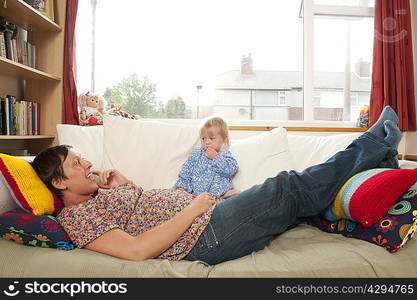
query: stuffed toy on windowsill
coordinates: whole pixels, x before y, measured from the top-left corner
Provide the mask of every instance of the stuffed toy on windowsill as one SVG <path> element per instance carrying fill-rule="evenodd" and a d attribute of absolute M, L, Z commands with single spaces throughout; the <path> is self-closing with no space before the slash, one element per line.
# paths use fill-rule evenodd
<path fill-rule="evenodd" d="M 84 126 L 88 126 L 103 125 L 103 116 L 105 112 L 104 109 L 104 100 L 98 96 L 87 92 L 88 93 L 83 93 L 79 95 L 78 99 L 79 113 L 79 121 L 80 125 Z"/>
<path fill-rule="evenodd" d="M 131 114 L 125 111 L 123 111 L 121 106 L 117 106 L 113 104 L 111 104 L 110 110 L 107 112 L 109 115 L 118 116 L 130 119 L 140 119 L 140 117 L 139 115 Z"/>

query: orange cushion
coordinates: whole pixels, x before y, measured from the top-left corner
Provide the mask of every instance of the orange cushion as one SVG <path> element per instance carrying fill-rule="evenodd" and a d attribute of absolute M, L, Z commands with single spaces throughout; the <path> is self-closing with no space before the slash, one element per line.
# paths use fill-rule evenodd
<path fill-rule="evenodd" d="M 38 176 L 30 164 L 30 163 L 23 159 L 13 156 L 0 153 L 0 171 L 13 198 L 20 207 L 28 212 L 38 215 L 42 215 L 47 214 L 54 215 L 58 214 L 63 207 L 63 204 L 60 198 L 54 193 L 48 189 Z"/>

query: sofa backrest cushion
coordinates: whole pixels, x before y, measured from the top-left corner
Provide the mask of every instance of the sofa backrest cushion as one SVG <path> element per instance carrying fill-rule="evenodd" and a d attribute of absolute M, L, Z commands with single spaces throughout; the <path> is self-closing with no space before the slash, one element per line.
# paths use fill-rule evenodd
<path fill-rule="evenodd" d="M 280 127 L 248 138 L 236 140 L 232 140 L 230 150 L 233 154 L 238 162 L 239 166 L 238 172 L 233 179 L 234 188 L 241 190 L 247 189 L 256 184 L 262 183 L 266 178 L 276 176 L 280 171 L 287 170 L 291 170 L 296 167 L 289 149 L 287 138 L 287 133 L 284 128 Z"/>
<path fill-rule="evenodd" d="M 181 167 L 192 150 L 199 142 L 199 137 L 198 126 L 171 124 L 156 121 L 142 120 L 134 120 L 113 116 L 105 115 L 104 120 L 104 167 L 107 169 L 116 169 L 120 171 L 135 183 L 146 190 L 156 188 L 170 188 L 174 186 Z"/>
<path fill-rule="evenodd" d="M 131 120 L 114 116 L 104 116 L 104 167 L 108 169 L 116 169 L 120 171 L 137 184 L 146 190 L 154 188 L 170 188 L 174 186 L 181 167 L 194 147 L 199 146 L 199 125 L 188 125 L 174 124 L 145 120 Z M 238 161 L 239 169 L 236 175 L 233 179 L 234 187 L 241 190 L 245 189 L 262 182 L 269 177 L 276 175 L 279 171 L 293 169 L 295 165 L 288 147 L 286 129 L 279 128 L 246 139 L 232 140 L 230 150 Z"/>
<path fill-rule="evenodd" d="M 296 165 L 295 168 L 297 171 L 301 171 L 310 166 L 324 162 L 337 152 L 344 149 L 356 138 L 362 134 L 360 133 L 352 133 L 348 134 L 341 134 L 326 136 L 297 135 L 293 134 L 288 134 L 288 139 L 289 147 L 294 159 Z"/>
<path fill-rule="evenodd" d="M 82 154 L 84 158 L 88 160 L 92 163 L 95 170 L 103 170 L 103 145 L 104 141 L 103 136 L 103 126 L 85 126 L 71 125 L 57 124 L 57 132 L 59 144 L 64 144 L 71 145 L 74 149 Z"/>

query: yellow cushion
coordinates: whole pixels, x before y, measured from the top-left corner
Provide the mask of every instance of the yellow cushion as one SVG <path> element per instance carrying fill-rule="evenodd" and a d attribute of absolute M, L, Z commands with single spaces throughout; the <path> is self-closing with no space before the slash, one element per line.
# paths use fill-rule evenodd
<path fill-rule="evenodd" d="M 59 213 L 63 206 L 62 202 L 58 196 L 47 188 L 47 187 L 38 176 L 32 167 L 29 162 L 20 158 L 0 153 L 0 170 L 5 182 L 17 204 L 23 209 L 36 215 L 50 214 L 55 215 Z"/>

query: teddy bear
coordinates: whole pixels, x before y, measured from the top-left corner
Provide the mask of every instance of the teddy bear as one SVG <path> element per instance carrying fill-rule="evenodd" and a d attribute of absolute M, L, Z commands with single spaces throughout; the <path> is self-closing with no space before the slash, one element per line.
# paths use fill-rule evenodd
<path fill-rule="evenodd" d="M 104 103 L 103 99 L 96 95 L 86 92 L 88 93 L 83 93 L 79 95 L 78 99 L 79 113 L 79 124 L 85 126 L 89 126 L 102 125 L 103 123 L 104 107 Z"/>

